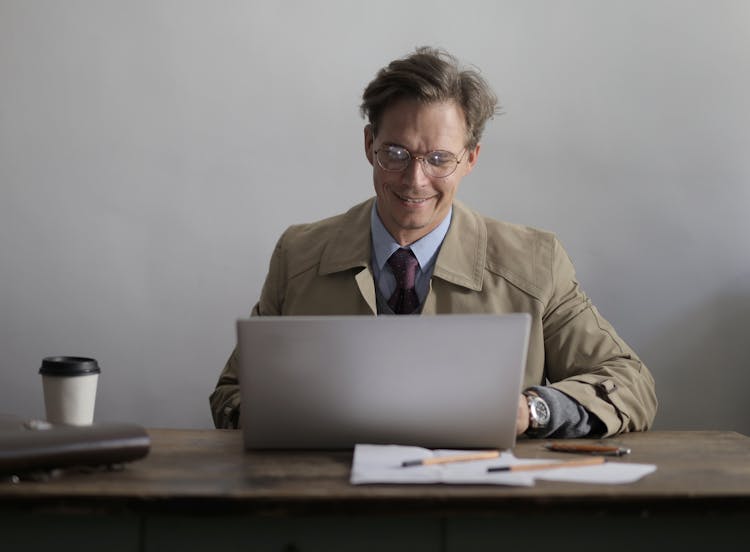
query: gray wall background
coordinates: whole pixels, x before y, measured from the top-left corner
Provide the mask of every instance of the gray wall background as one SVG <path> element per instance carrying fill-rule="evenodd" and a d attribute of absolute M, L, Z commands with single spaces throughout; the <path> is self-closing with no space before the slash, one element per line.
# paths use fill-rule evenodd
<path fill-rule="evenodd" d="M 81 1 L 0 0 L 0 411 L 27 416 L 44 415 L 38 367 L 43 356 L 61 354 L 94 355 L 102 365 L 96 418 L 129 421 L 156 427 L 211 427 L 207 398 L 234 342 L 234 320 L 247 314 L 257 298 L 275 239 L 287 225 L 332 215 L 372 194 L 371 171 L 363 153 L 362 126 L 357 107 L 362 89 L 380 66 L 422 44 L 439 45 L 480 68 L 499 94 L 506 112 L 488 125 L 478 167 L 464 182 L 458 196 L 488 215 L 557 231 L 575 261 L 581 283 L 605 316 L 642 356 L 656 376 L 661 403 L 656 427 L 729 429 L 750 433 L 748 340 L 750 312 L 750 1 L 388 1 Z"/>

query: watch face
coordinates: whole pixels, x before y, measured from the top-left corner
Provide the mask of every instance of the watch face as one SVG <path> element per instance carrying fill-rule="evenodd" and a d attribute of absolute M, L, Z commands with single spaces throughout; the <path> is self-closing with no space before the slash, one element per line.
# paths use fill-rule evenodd
<path fill-rule="evenodd" d="M 534 397 L 530 402 L 530 409 L 532 418 L 538 427 L 543 427 L 548 424 L 550 417 L 550 412 L 546 401 L 538 397 Z"/>

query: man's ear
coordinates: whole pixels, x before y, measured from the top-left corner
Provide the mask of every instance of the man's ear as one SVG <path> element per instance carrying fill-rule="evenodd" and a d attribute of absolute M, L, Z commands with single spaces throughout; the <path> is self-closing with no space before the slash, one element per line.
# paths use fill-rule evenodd
<path fill-rule="evenodd" d="M 374 137 L 371 124 L 367 124 L 364 128 L 364 143 L 366 156 L 370 164 L 373 165 L 374 159 L 373 149 Z"/>
<path fill-rule="evenodd" d="M 467 165 L 466 170 L 464 174 L 469 174 L 476 164 L 477 162 L 481 147 L 481 144 L 477 144 L 475 147 L 467 152 L 467 159 L 466 157 Z"/>

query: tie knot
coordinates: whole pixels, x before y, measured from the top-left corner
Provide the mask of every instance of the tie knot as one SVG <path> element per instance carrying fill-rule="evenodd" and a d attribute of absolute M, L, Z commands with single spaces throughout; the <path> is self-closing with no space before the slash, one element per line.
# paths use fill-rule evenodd
<path fill-rule="evenodd" d="M 397 282 L 398 287 L 404 289 L 413 289 L 415 285 L 416 273 L 418 265 L 418 261 L 410 249 L 400 248 L 393 253 L 387 261 L 393 272 Z"/>

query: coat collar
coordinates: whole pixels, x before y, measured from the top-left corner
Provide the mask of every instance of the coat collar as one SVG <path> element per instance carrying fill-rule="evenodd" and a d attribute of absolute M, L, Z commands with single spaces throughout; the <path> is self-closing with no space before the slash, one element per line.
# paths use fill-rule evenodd
<path fill-rule="evenodd" d="M 487 237 L 487 229 L 480 216 L 458 201 L 454 199 L 453 208 L 453 217 L 450 227 L 441 247 L 432 276 L 475 291 L 482 290 L 482 279 L 486 263 Z"/>
<path fill-rule="evenodd" d="M 353 207 L 343 215 L 338 227 L 326 246 L 320 261 L 319 274 L 325 275 L 357 268 L 364 268 L 370 265 L 372 253 L 370 226 L 370 214 L 375 197 Z"/>
<path fill-rule="evenodd" d="M 486 261 L 487 237 L 487 230 L 480 217 L 459 201 L 454 200 L 452 221 L 440 250 L 432 276 L 475 291 L 482 290 L 482 279 Z M 341 223 L 327 245 L 321 258 L 319 273 L 325 275 L 357 268 L 366 268 L 370 266 L 372 254 L 372 247 L 370 229 L 370 216 L 374 198 L 370 199 L 353 207 L 342 216 Z"/>

